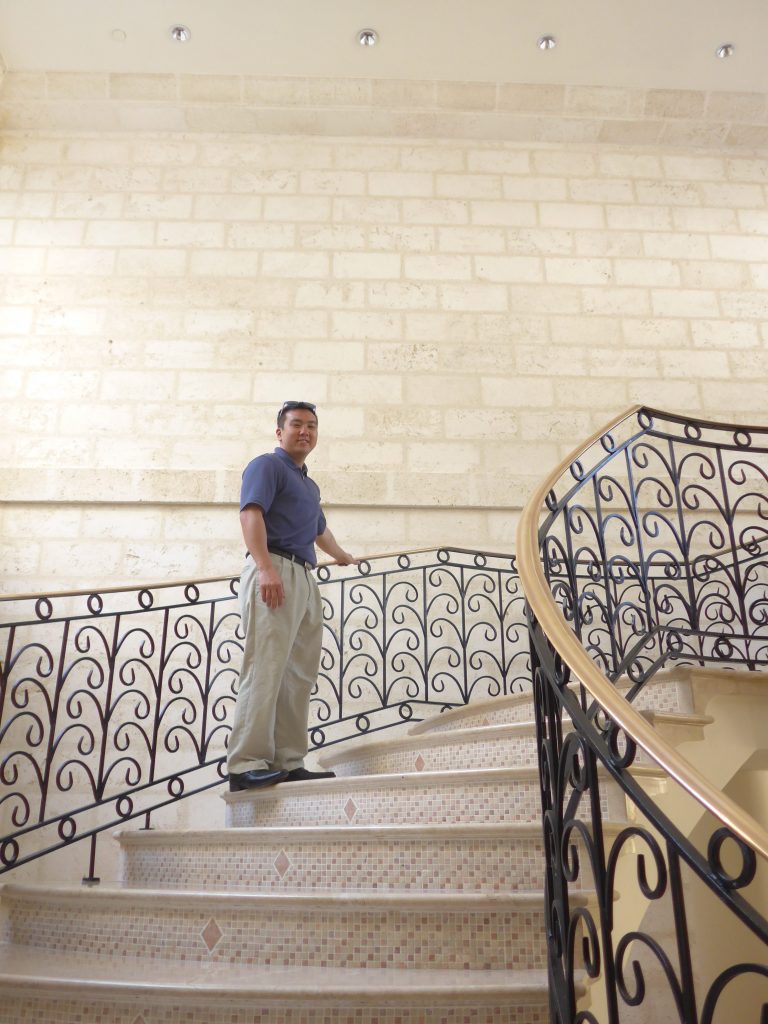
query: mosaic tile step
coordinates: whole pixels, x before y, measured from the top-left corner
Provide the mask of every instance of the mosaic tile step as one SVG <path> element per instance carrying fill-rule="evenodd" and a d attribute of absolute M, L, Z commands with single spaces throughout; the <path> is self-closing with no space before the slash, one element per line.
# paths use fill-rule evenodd
<path fill-rule="evenodd" d="M 463 970 L 538 969 L 546 967 L 543 892 L 488 895 L 413 893 L 315 895 L 311 894 L 175 893 L 129 889 L 10 885 L 3 889 L 4 940 L 46 955 L 52 951 L 84 955 L 259 966 L 454 969 Z"/>
<path fill-rule="evenodd" d="M 169 889 L 186 888 L 247 891 L 378 890 L 485 892 L 540 889 L 542 882 L 543 846 L 540 824 L 510 824 L 380 827 L 228 829 L 223 831 L 181 832 L 122 830 L 115 834 L 121 847 L 122 882 L 132 887 Z"/>
<path fill-rule="evenodd" d="M 537 763 L 535 744 L 535 727 L 533 723 L 516 723 L 481 727 L 362 743 L 356 740 L 320 755 L 318 760 L 326 768 L 344 776 L 444 770 L 463 770 L 499 767 L 535 767 Z"/>
<path fill-rule="evenodd" d="M 434 772 L 344 777 L 232 794 L 225 792 L 227 828 L 298 827 L 308 821 L 318 826 L 365 826 L 537 822 L 541 821 L 541 802 L 538 769 L 488 769 L 472 772 Z M 626 817 L 624 799 L 620 789 L 607 773 L 602 773 L 601 803 L 603 815 L 611 820 L 624 821 Z"/>
<path fill-rule="evenodd" d="M 538 822 L 541 817 L 541 802 L 537 768 L 496 768 L 473 771 L 452 771 L 350 776 L 238 793 L 224 793 L 227 827 L 299 826 L 308 822 L 323 826 L 469 823 L 474 822 Z"/>
<path fill-rule="evenodd" d="M 506 723 L 534 721 L 535 715 L 531 690 L 473 702 L 466 706 L 450 708 L 410 727 L 408 733 L 412 736 Z M 638 709 L 686 713 L 692 712 L 691 684 L 687 669 L 672 669 L 659 673 L 650 679 L 636 696 L 633 702 Z M 624 692 L 630 687 L 620 684 L 616 688 Z"/>
<path fill-rule="evenodd" d="M 632 702 L 636 710 L 649 710 L 661 712 L 688 714 L 694 711 L 690 677 L 687 669 L 679 668 L 660 672 L 649 680 L 635 696 Z M 616 688 L 621 692 L 626 693 L 628 687 L 620 683 Z"/>
<path fill-rule="evenodd" d="M 546 974 L 542 971 L 493 971 L 270 968 L 256 972 L 252 968 L 202 964 L 137 962 L 129 958 L 88 958 L 51 954 L 41 966 L 37 952 L 14 948 L 0 948 L 0 1008 L 2 1024 L 547 1024 L 549 1018 Z"/>
<path fill-rule="evenodd" d="M 535 718 L 531 689 L 522 692 L 473 702 L 469 705 L 451 708 L 413 725 L 408 731 L 410 735 L 421 735 L 428 733 L 452 731 L 458 729 L 487 726 L 497 724 L 506 724 L 518 721 L 531 721 Z"/>

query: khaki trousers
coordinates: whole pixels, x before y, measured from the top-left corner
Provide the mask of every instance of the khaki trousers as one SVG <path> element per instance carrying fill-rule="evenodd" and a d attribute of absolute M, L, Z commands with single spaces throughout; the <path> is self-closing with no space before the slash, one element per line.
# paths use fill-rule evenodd
<path fill-rule="evenodd" d="M 301 766 L 308 749 L 308 719 L 310 695 L 317 678 L 322 642 L 322 622 L 321 599 L 316 581 L 310 570 L 276 554 L 272 559 L 283 580 L 285 603 L 277 609 L 269 609 L 262 601 L 259 589 L 259 572 L 252 558 L 248 558 L 241 576 L 239 594 L 242 623 L 245 633 L 243 657 L 233 727 L 228 746 L 228 770 L 232 773 L 275 768 L 289 770 Z"/>

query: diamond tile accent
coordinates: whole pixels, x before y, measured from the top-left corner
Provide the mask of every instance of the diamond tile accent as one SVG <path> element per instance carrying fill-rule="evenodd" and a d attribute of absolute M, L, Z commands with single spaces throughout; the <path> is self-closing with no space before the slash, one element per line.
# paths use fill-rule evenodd
<path fill-rule="evenodd" d="M 350 798 L 345 805 L 344 810 L 347 819 L 351 822 L 355 816 L 358 810 L 357 806 L 352 798 Z"/>
<path fill-rule="evenodd" d="M 283 879 L 292 863 L 283 849 L 274 861 L 274 866 L 280 878 Z"/>
<path fill-rule="evenodd" d="M 425 762 L 421 754 L 416 757 L 415 766 L 416 770 L 420 772 L 424 770 Z"/>
<path fill-rule="evenodd" d="M 223 936 L 223 933 L 214 919 L 210 919 L 201 934 L 201 936 L 209 952 L 212 952 Z"/>

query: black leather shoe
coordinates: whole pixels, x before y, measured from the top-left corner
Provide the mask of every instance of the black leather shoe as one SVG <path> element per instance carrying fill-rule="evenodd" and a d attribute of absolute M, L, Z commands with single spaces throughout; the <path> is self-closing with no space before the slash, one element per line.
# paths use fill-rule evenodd
<path fill-rule="evenodd" d="M 306 781 L 318 779 L 332 778 L 336 777 L 334 772 L 314 772 L 307 769 L 302 766 L 289 771 L 286 778 L 280 781 Z"/>
<path fill-rule="evenodd" d="M 284 781 L 289 778 L 289 772 L 284 770 L 272 769 L 252 770 L 241 773 L 229 773 L 229 790 L 233 792 L 268 786 Z"/>

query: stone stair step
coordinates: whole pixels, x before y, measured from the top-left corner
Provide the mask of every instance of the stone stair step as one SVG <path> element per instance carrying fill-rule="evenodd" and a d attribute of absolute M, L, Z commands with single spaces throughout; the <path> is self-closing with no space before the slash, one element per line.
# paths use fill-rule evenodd
<path fill-rule="evenodd" d="M 543 866 L 543 844 L 540 824 L 495 824 L 317 828 L 241 828 L 222 831 L 177 832 L 146 830 L 121 830 L 115 834 L 121 847 L 122 883 L 132 887 L 160 889 L 183 888 L 250 891 L 363 890 L 490 892 L 541 888 Z"/>
<path fill-rule="evenodd" d="M 689 714 L 693 712 L 693 699 L 690 679 L 687 668 L 666 669 L 653 676 L 639 692 L 632 703 L 638 711 L 654 711 L 659 712 Z M 625 693 L 630 687 L 626 684 L 626 680 L 622 680 L 616 685 L 619 692 Z"/>
<path fill-rule="evenodd" d="M 486 822 L 538 822 L 541 818 L 541 803 L 538 768 L 496 768 L 471 771 L 448 771 L 350 776 L 275 786 L 259 790 L 223 794 L 227 809 L 226 822 L 228 827 L 277 827 L 300 826 L 309 821 L 319 826 L 436 824 Z"/>
<path fill-rule="evenodd" d="M 710 701 L 742 697 L 763 700 L 768 690 L 768 671 L 748 671 L 739 669 L 731 670 L 711 666 L 705 667 L 688 666 L 685 671 L 692 695 L 692 710 L 704 714 L 708 713 Z"/>
<path fill-rule="evenodd" d="M 480 727 L 361 743 L 357 740 L 321 754 L 319 760 L 323 767 L 344 776 L 357 775 L 502 767 L 534 767 L 537 763 L 535 741 L 535 726 L 533 722 L 514 723 Z"/>
<path fill-rule="evenodd" d="M 641 713 L 663 738 L 674 747 L 686 742 L 699 742 L 704 740 L 704 729 L 713 722 L 712 717 L 692 714 L 673 713 L 650 711 L 641 711 Z M 656 763 L 642 748 L 638 747 L 635 762 L 636 766 L 644 766 L 655 767 Z"/>
<path fill-rule="evenodd" d="M 535 714 L 532 699 L 532 691 L 529 689 L 522 692 L 473 702 L 467 705 L 451 708 L 413 725 L 409 730 L 409 735 L 421 735 L 425 733 L 452 731 L 458 729 L 487 726 L 497 724 L 507 724 L 518 721 L 525 722 L 534 720 Z"/>
<path fill-rule="evenodd" d="M 111 1024 L 167 1024 L 183 1020 L 185 1024 L 546 1024 L 549 1018 L 546 971 L 471 971 L 408 969 L 367 969 L 285 967 L 264 969 L 178 962 L 157 962 L 52 954 L 41 964 L 37 950 L 0 949 L 0 999 L 4 1021 L 31 1024 L 80 1024 L 84 1021 L 102 1021 Z"/>
<path fill-rule="evenodd" d="M 447 709 L 411 726 L 407 732 L 413 736 L 519 722 L 532 722 L 535 718 L 532 689 L 521 692 L 473 702 L 467 705 Z M 662 671 L 651 678 L 637 696 L 634 702 L 636 709 L 685 714 L 693 712 L 691 670 L 676 668 Z M 630 688 L 624 679 L 616 683 L 619 692 L 625 692 Z"/>
<path fill-rule="evenodd" d="M 17 946 L 37 950 L 40 961 L 53 951 L 87 956 L 269 967 L 421 968 L 470 970 L 543 969 L 546 965 L 543 891 L 496 894 L 420 893 L 268 894 L 252 893 L 169 892 L 108 887 L 30 886 L 10 884 L 3 891 L 7 938 Z"/>
<path fill-rule="evenodd" d="M 307 820 L 318 826 L 390 826 L 415 824 L 538 823 L 541 819 L 541 800 L 538 770 L 531 768 L 500 768 L 474 771 L 430 772 L 366 776 L 348 776 L 224 795 L 227 828 L 299 827 Z M 603 778 L 601 789 L 601 805 L 604 818 L 616 821 L 626 820 L 626 807 L 621 789 L 608 774 L 599 769 Z"/>

